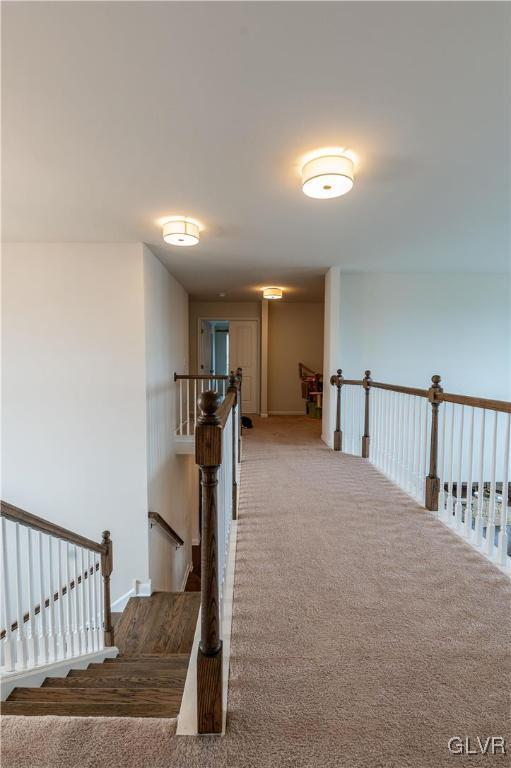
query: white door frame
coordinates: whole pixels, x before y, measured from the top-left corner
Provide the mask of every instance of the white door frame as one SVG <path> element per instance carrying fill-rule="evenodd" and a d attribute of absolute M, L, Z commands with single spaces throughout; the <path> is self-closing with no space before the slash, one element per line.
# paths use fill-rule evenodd
<path fill-rule="evenodd" d="M 207 321 L 211 322 L 223 320 L 228 322 L 235 321 L 251 321 L 256 323 L 256 334 L 257 338 L 256 347 L 256 365 L 257 367 L 255 379 L 256 387 L 256 396 L 257 412 L 259 415 L 261 400 L 260 396 L 261 390 L 260 384 L 261 374 L 260 376 L 261 366 L 261 325 L 260 318 L 254 317 L 234 317 L 218 316 L 214 317 L 208 316 L 200 316 L 197 320 L 197 363 L 198 372 L 202 374 L 201 367 L 201 357 L 202 353 L 201 338 L 201 325 L 202 321 Z"/>

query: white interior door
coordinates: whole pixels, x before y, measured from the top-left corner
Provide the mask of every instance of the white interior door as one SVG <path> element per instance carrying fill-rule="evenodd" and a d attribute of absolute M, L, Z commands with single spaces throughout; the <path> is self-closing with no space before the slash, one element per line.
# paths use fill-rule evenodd
<path fill-rule="evenodd" d="M 210 321 L 201 321 L 200 360 L 200 373 L 208 375 L 208 374 L 213 373 L 212 346 L 213 331 Z"/>
<path fill-rule="evenodd" d="M 242 411 L 246 414 L 259 412 L 259 394 L 258 349 L 259 345 L 258 334 L 258 324 L 256 320 L 230 320 L 229 325 L 229 366 L 232 371 L 241 366 L 243 375 L 242 384 Z"/>

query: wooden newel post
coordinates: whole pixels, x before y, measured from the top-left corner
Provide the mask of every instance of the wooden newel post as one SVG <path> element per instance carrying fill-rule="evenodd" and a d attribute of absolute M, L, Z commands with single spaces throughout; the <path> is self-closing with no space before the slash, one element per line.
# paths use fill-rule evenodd
<path fill-rule="evenodd" d="M 220 636 L 218 556 L 218 511 L 217 500 L 218 470 L 222 460 L 222 428 L 216 412 L 221 400 L 217 392 L 209 390 L 201 394 L 198 403 L 201 413 L 198 419 L 195 436 L 196 444 L 196 463 L 200 466 L 201 478 L 202 512 L 201 551 L 201 636 L 197 657 L 197 725 L 199 733 L 222 733 L 222 642 Z"/>
<path fill-rule="evenodd" d="M 441 397 L 443 390 L 440 385 L 441 377 L 435 374 L 432 378 L 432 385 L 428 392 L 428 398 L 432 407 L 429 473 L 426 478 L 425 497 L 425 507 L 429 510 L 434 511 L 438 511 L 440 481 L 437 472 L 438 446 L 438 412 L 439 406 L 442 401 Z"/>
<path fill-rule="evenodd" d="M 233 392 L 235 396 L 235 403 L 233 407 L 232 422 L 232 518 L 234 521 L 237 517 L 237 490 L 236 469 L 237 461 L 236 457 L 237 451 L 236 426 L 236 420 L 238 417 L 237 409 L 239 409 L 238 394 L 238 381 L 233 371 L 230 371 L 229 386 L 226 393 Z"/>
<path fill-rule="evenodd" d="M 369 458 L 370 435 L 369 428 L 370 401 L 371 371 L 366 370 L 362 385 L 365 391 L 365 404 L 364 427 L 364 434 L 362 438 L 361 453 L 362 458 Z"/>
<path fill-rule="evenodd" d="M 335 385 L 337 389 L 336 402 L 336 428 L 334 432 L 334 440 L 333 449 L 336 451 L 341 451 L 342 449 L 341 413 L 341 390 L 343 382 L 342 369 L 337 369 L 337 374 L 331 376 L 330 380 L 331 386 Z"/>
<path fill-rule="evenodd" d="M 105 552 L 101 553 L 101 571 L 103 579 L 104 626 L 104 642 L 105 646 L 110 647 L 114 645 L 114 631 L 112 623 L 111 612 L 110 578 L 113 568 L 113 545 L 110 536 L 110 532 L 107 530 L 102 533 L 102 544 L 105 548 Z"/>

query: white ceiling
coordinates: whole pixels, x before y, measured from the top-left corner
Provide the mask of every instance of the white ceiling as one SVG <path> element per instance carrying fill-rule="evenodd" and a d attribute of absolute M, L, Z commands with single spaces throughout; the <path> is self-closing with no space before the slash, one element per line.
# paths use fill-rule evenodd
<path fill-rule="evenodd" d="M 196 298 L 214 298 L 223 290 L 227 300 L 256 298 L 255 289 L 271 283 L 290 288 L 289 298 L 314 299 L 321 296 L 324 270 L 334 263 L 347 270 L 505 271 L 509 268 L 510 82 L 509 3 L 374 2 L 83 3 L 3 2 L 3 235 L 5 240 L 52 241 L 145 241 Z M 350 146 L 359 156 L 355 187 L 348 196 L 328 201 L 311 200 L 301 193 L 298 169 L 301 154 L 322 145 Z M 163 243 L 156 219 L 176 212 L 198 217 L 206 227 L 198 248 L 174 248 Z"/>

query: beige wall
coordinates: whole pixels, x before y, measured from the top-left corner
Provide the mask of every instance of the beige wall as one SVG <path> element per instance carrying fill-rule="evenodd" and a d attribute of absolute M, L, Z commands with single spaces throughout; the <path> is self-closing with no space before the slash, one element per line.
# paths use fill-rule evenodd
<path fill-rule="evenodd" d="M 298 376 L 298 363 L 301 362 L 315 370 L 322 372 L 323 360 L 323 337 L 324 307 L 322 302 L 308 303 L 277 302 L 269 304 L 268 354 L 268 413 L 289 412 L 304 412 L 305 406 L 301 394 L 300 382 Z"/>
<path fill-rule="evenodd" d="M 190 373 L 199 373 L 198 368 L 198 324 L 199 318 L 208 319 L 260 319 L 260 302 L 190 302 L 189 309 L 189 314 L 190 362 Z"/>

